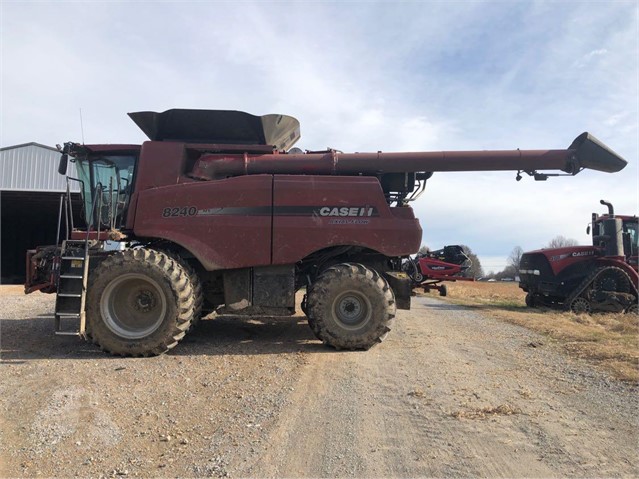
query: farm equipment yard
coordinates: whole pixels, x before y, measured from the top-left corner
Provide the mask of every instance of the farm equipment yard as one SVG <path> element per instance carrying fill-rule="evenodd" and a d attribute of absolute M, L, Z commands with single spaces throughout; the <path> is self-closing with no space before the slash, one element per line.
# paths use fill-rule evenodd
<path fill-rule="evenodd" d="M 0 148 L 0 478 L 336 478 L 378 479 L 465 478 L 639 478 L 639 17 L 639 1 L 289 2 L 37 2 L 0 1 L 3 70 Z"/>
<path fill-rule="evenodd" d="M 109 356 L 79 338 L 50 335 L 55 297 L 38 293 L 24 297 L 19 287 L 0 286 L 2 310 L 1 429 L 1 477 L 72 476 L 354 477 L 491 476 L 496 477 L 637 476 L 638 417 L 636 315 L 602 315 L 584 316 L 550 312 L 544 316 L 524 308 L 524 294 L 515 284 L 455 283 L 446 302 L 433 293 L 414 297 L 412 311 L 399 311 L 393 333 L 382 345 L 365 352 L 341 352 L 325 347 L 313 335 L 300 311 L 294 319 L 258 318 L 203 320 L 198 335 L 189 335 L 174 352 L 154 358 L 121 358 Z M 615 336 L 627 349 L 603 359 L 599 347 Z M 579 328 L 591 339 L 574 348 Z M 575 334 L 561 334 L 561 324 L 570 324 Z M 545 331 L 545 335 L 516 325 L 512 321 Z M 541 317 L 558 319 L 554 332 L 549 320 L 543 323 Z M 604 325 L 624 316 L 620 323 L 607 330 Z M 449 301 L 465 301 L 466 307 Z"/>
<path fill-rule="evenodd" d="M 460 283 L 472 262 L 460 244 L 417 255 L 423 235 L 419 221 L 410 205 L 423 191 L 433 172 L 511 171 L 543 181 L 556 176 L 574 176 L 586 169 L 609 174 L 623 170 L 628 162 L 589 133 L 580 134 L 566 149 L 344 153 L 338 150 L 304 151 L 291 147 L 300 137 L 299 121 L 286 115 L 255 116 L 239 111 L 177 109 L 128 114 L 150 139 L 141 145 L 64 143 L 58 170 L 64 176 L 73 162 L 82 190 L 84 226 L 75 224 L 70 188 L 60 199 L 56 244 L 27 250 L 25 296 L 9 287 L 3 296 L 1 390 L 3 476 L 362 477 L 498 476 L 502 477 L 635 476 L 639 474 L 635 446 L 639 438 L 637 407 L 637 328 L 636 217 L 615 217 L 611 206 L 598 224 L 593 215 L 593 244 L 583 262 L 566 253 L 568 268 L 553 276 L 545 253 L 535 253 L 520 276 L 529 299 L 515 285 Z M 603 322 L 573 313 L 600 309 L 618 314 Z M 425 293 L 412 296 L 413 288 L 446 296 L 450 287 L 452 299 L 445 302 Z M 544 311 L 546 305 L 570 304 L 571 313 Z M 628 231 L 616 233 L 625 220 Z"/>

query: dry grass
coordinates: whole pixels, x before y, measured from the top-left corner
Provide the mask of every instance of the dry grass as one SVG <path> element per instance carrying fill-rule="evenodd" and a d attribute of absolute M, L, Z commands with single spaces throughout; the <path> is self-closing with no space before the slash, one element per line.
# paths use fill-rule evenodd
<path fill-rule="evenodd" d="M 24 294 L 24 286 L 22 285 L 0 285 L 0 296 L 10 295 L 23 294 Z"/>
<path fill-rule="evenodd" d="M 503 404 L 495 407 L 488 407 L 478 408 L 462 411 L 457 411 L 452 413 L 451 416 L 458 419 L 483 419 L 491 416 L 502 415 L 510 415 L 519 414 L 518 410 L 507 404 Z"/>
<path fill-rule="evenodd" d="M 411 391 L 406 395 L 413 397 L 421 398 L 425 397 L 425 392 L 420 389 L 415 389 Z"/>
<path fill-rule="evenodd" d="M 525 294 L 516 283 L 459 282 L 448 284 L 448 295 L 445 299 L 451 302 L 471 307 L 498 319 L 526 327 L 541 333 L 560 343 L 571 355 L 593 361 L 623 381 L 639 382 L 639 315 L 621 314 L 607 314 L 577 315 L 545 308 L 531 309 L 526 307 L 524 301 Z"/>

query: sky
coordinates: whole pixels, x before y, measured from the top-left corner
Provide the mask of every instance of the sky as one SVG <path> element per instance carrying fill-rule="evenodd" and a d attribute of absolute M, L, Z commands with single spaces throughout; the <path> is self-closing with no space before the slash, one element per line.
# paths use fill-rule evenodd
<path fill-rule="evenodd" d="M 125 113 L 183 108 L 242 110 L 257 115 L 282 112 L 300 119 L 302 137 L 296 146 L 313 151 L 329 147 L 345 151 L 415 151 L 567 148 L 577 135 L 587 130 L 630 162 L 620 174 L 585 171 L 577 175 L 537 183 L 527 176 L 517 183 L 514 172 L 434 173 L 423 195 L 412 204 L 424 230 L 422 243 L 436 250 L 448 244 L 466 244 L 478 255 L 486 272 L 501 270 L 514 246 L 537 250 L 559 234 L 587 245 L 586 227 L 592 212 L 606 212 L 599 199 L 611 201 L 618 213 L 639 214 L 638 174 L 639 140 L 639 10 L 638 2 L 478 2 L 14 2 L 3 0 L 0 4 L 0 111 L 0 147 L 34 141 L 49 145 L 71 141 L 91 143 L 142 143 L 146 138 Z"/>

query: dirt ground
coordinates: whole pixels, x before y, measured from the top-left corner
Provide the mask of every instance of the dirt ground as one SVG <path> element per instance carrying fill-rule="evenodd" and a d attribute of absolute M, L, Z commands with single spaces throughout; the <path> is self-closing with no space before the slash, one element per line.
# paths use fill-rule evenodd
<path fill-rule="evenodd" d="M 169 354 L 157 358 L 129 359 L 111 357 L 78 339 L 53 336 L 53 295 L 5 293 L 0 296 L 0 415 L 0 476 L 5 477 L 87 476 L 218 477 L 400 477 L 434 476 L 547 477 L 639 477 L 639 395 L 635 383 L 620 381 L 585 360 L 568 354 L 563 346 L 545 335 L 503 321 L 485 312 L 442 301 L 432 294 L 413 299 L 413 310 L 399 312 L 395 328 L 384 343 L 366 352 L 337 352 L 323 347 L 314 337 L 303 318 L 253 320 L 222 317 L 207 321 Z"/>
<path fill-rule="evenodd" d="M 457 282 L 448 284 L 449 294 L 445 300 L 458 304 L 464 305 L 485 315 L 539 332 L 551 340 L 559 343 L 570 356 L 586 359 L 624 381 L 639 383 L 639 315 L 619 313 L 593 314 L 576 314 L 543 307 L 531 308 L 525 306 L 525 294 L 515 282 Z"/>

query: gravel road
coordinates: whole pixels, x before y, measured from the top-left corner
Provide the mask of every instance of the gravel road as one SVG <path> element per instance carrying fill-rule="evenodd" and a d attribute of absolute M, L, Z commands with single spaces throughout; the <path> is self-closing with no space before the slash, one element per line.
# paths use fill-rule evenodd
<path fill-rule="evenodd" d="M 0 331 L 2 363 L 0 370 L 0 476 L 57 476 L 370 477 L 461 476 L 540 477 L 639 476 L 639 398 L 637 387 L 616 381 L 579 360 L 569 359 L 552 342 L 523 328 L 499 322 L 466 309 L 426 297 L 413 298 L 413 310 L 400 312 L 393 332 L 383 344 L 366 352 L 335 352 L 316 342 L 303 318 L 254 320 L 221 317 L 205 322 L 170 354 L 150 359 L 124 359 L 109 356 L 75 338 L 55 337 L 52 333 L 53 296 L 8 294 L 0 297 Z"/>

